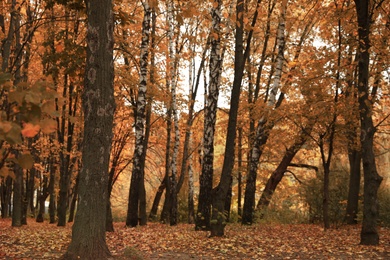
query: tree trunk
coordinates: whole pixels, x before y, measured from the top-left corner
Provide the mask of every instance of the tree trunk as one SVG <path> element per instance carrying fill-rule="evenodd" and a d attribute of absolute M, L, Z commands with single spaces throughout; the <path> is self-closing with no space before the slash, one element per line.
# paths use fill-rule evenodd
<path fill-rule="evenodd" d="M 73 222 L 76 206 L 76 204 L 78 199 L 78 195 L 79 177 L 79 173 L 76 178 L 76 182 L 74 187 L 73 188 L 73 194 L 70 206 L 68 221 L 68 223 L 69 223 Z"/>
<path fill-rule="evenodd" d="M 151 17 L 151 9 L 147 1 L 143 2 L 144 10 L 144 18 L 142 26 L 142 35 L 140 61 L 140 77 L 136 109 L 135 130 L 135 147 L 133 159 L 133 167 L 130 188 L 129 195 L 128 208 L 126 222 L 126 226 L 134 227 L 138 225 L 139 218 L 140 196 L 142 195 L 140 189 L 143 185 L 144 169 L 143 157 L 145 154 L 145 144 L 144 140 L 145 138 L 144 131 L 145 127 L 144 123 L 145 119 L 147 83 L 148 65 L 148 54 L 149 40 Z"/>
<path fill-rule="evenodd" d="M 48 178 L 47 176 L 43 176 L 43 183 L 41 188 L 38 194 L 38 204 L 39 208 L 38 213 L 35 221 L 41 223 L 44 222 L 45 207 L 45 202 L 47 198 L 49 195 Z"/>
<path fill-rule="evenodd" d="M 1 187 L 2 194 L 1 195 L 1 216 L 2 218 L 6 218 L 10 216 L 9 212 L 10 212 L 11 207 L 12 187 L 13 182 L 12 178 L 9 176 L 2 180 Z"/>
<path fill-rule="evenodd" d="M 15 178 L 13 188 L 13 192 L 12 219 L 12 226 L 14 227 L 18 227 L 22 226 L 22 206 L 23 208 L 22 202 L 23 198 L 22 194 L 23 184 L 23 170 L 19 165 L 15 164 L 14 167 Z"/>
<path fill-rule="evenodd" d="M 72 230 L 72 240 L 63 258 L 68 259 L 107 259 L 111 256 L 105 240 L 106 220 L 106 213 L 108 198 L 108 172 L 113 131 L 113 119 L 115 107 L 113 79 L 114 81 L 113 52 L 113 19 L 112 2 L 109 0 L 93 2 L 87 2 L 88 27 L 87 34 L 87 59 L 83 99 L 84 119 L 84 141 L 82 147 L 82 168 L 80 172 L 79 189 L 79 204 Z"/>
<path fill-rule="evenodd" d="M 264 189 L 257 205 L 257 209 L 260 213 L 260 217 L 263 217 L 265 208 L 267 208 L 278 185 L 282 179 L 287 169 L 297 152 L 301 149 L 302 145 L 306 142 L 307 136 L 311 133 L 314 123 L 315 122 L 309 122 L 307 126 L 303 129 L 297 138 L 294 144 L 291 145 L 286 151 L 281 161 L 275 171 L 271 175 L 268 180 Z"/>
<path fill-rule="evenodd" d="M 254 211 L 256 184 L 258 164 L 260 158 L 263 152 L 263 147 L 266 143 L 270 135 L 270 131 L 273 127 L 273 123 L 268 123 L 268 114 L 270 113 L 270 109 L 275 107 L 276 103 L 276 98 L 280 85 L 281 78 L 283 70 L 284 60 L 285 36 L 285 23 L 288 0 L 283 0 L 281 6 L 281 11 L 277 35 L 277 39 L 276 43 L 278 47 L 278 52 L 276 60 L 276 72 L 274 78 L 273 84 L 269 92 L 267 92 L 266 100 L 267 104 L 266 111 L 259 121 L 258 124 L 252 149 L 250 153 L 250 161 L 248 177 L 246 184 L 244 204 L 242 220 L 242 224 L 252 224 Z M 255 98 L 258 94 L 258 90 L 256 89 Z M 269 14 L 274 9 L 270 7 Z M 281 94 L 280 101 L 284 97 Z"/>
<path fill-rule="evenodd" d="M 369 73 L 370 55 L 369 51 L 370 47 L 370 24 L 372 21 L 372 13 L 370 13 L 370 0 L 355 0 L 358 25 L 359 47 L 358 72 L 358 78 L 359 106 L 361 126 L 361 133 L 360 137 L 361 143 L 364 179 L 364 192 L 363 221 L 361 233 L 361 239 L 360 243 L 363 245 L 379 245 L 379 236 L 377 228 L 377 223 L 379 214 L 377 193 L 383 178 L 378 174 L 376 166 L 374 150 L 374 135 L 376 130 L 373 123 L 372 114 L 372 100 L 369 94 Z"/>
<path fill-rule="evenodd" d="M 238 169 L 237 184 L 238 188 L 237 195 L 237 212 L 239 216 L 242 216 L 242 171 L 243 167 L 242 163 L 243 159 L 242 160 L 243 150 L 243 146 L 242 142 L 243 138 L 243 131 L 242 127 L 239 127 L 238 132 L 238 146 L 237 150 L 238 156 L 238 163 L 237 167 Z"/>
<path fill-rule="evenodd" d="M 189 158 L 188 173 L 188 216 L 188 224 L 194 224 L 195 219 L 195 215 L 194 196 L 194 191 L 193 170 L 191 164 L 192 158 L 191 154 Z"/>
<path fill-rule="evenodd" d="M 166 187 L 166 181 L 167 175 L 165 175 L 164 178 L 158 188 L 154 199 L 153 202 L 149 217 L 149 219 L 153 220 L 157 220 L 157 213 L 159 204 L 164 191 Z"/>
<path fill-rule="evenodd" d="M 49 215 L 50 219 L 49 223 L 53 225 L 56 221 L 55 215 L 56 209 L 56 204 L 57 198 L 56 200 L 55 184 L 56 170 L 54 154 L 49 157 L 49 172 L 50 175 L 49 180 Z M 51 137 L 50 140 L 52 140 Z"/>
<path fill-rule="evenodd" d="M 225 151 L 224 161 L 220 181 L 213 194 L 212 203 L 212 213 L 211 236 L 223 236 L 228 214 L 226 211 L 226 205 L 228 198 L 228 191 L 232 184 L 232 171 L 234 164 L 235 146 L 236 132 L 237 118 L 243 73 L 245 63 L 243 49 L 243 33 L 244 31 L 243 26 L 244 0 L 238 0 L 236 7 L 236 16 L 237 22 L 236 26 L 235 47 L 234 79 L 233 83 L 230 106 Z"/>
<path fill-rule="evenodd" d="M 361 176 L 361 152 L 355 149 L 351 150 L 349 148 L 348 159 L 349 157 L 350 174 L 349 185 L 347 205 L 346 212 L 346 220 L 347 224 L 358 224 L 357 219 L 359 199 L 360 186 Z"/>
<path fill-rule="evenodd" d="M 177 67 L 177 54 L 175 51 L 176 47 L 174 43 L 175 24 L 174 15 L 174 4 L 173 0 L 169 0 L 167 3 L 168 23 L 168 45 L 169 61 L 168 80 L 170 88 L 171 98 L 170 104 L 171 108 L 174 128 L 174 140 L 172 156 L 170 163 L 169 185 L 170 215 L 170 225 L 177 225 L 177 162 L 180 142 L 180 138 L 179 121 L 177 109 L 176 90 L 176 79 L 177 75 L 176 71 Z"/>
<path fill-rule="evenodd" d="M 212 194 L 213 180 L 214 144 L 214 136 L 217 113 L 217 107 L 219 92 L 220 77 L 222 62 L 220 45 L 221 39 L 221 28 L 220 24 L 222 15 L 221 16 L 222 0 L 215 0 L 211 11 L 212 19 L 211 47 L 209 68 L 210 72 L 209 79 L 207 101 L 205 109 L 203 144 L 202 172 L 200 176 L 200 187 L 197 213 L 196 217 L 195 230 L 209 230 L 210 228 Z"/>

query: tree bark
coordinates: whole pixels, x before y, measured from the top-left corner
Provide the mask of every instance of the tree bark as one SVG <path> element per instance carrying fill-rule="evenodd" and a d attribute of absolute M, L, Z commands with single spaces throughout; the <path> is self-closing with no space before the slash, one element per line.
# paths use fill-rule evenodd
<path fill-rule="evenodd" d="M 243 22 L 244 10 L 244 0 L 238 0 L 236 7 L 236 16 L 237 22 L 236 26 L 235 47 L 235 60 L 234 67 L 235 71 L 231 97 L 231 102 L 230 106 L 225 151 L 224 161 L 220 181 L 218 185 L 213 192 L 212 205 L 211 236 L 224 236 L 224 229 L 228 215 L 226 209 L 226 205 L 228 198 L 228 191 L 232 184 L 232 170 L 234 165 L 236 132 L 237 118 L 243 73 L 245 63 L 243 49 L 243 38 L 244 26 Z"/>
<path fill-rule="evenodd" d="M 79 205 L 72 230 L 72 240 L 63 259 L 107 259 L 111 256 L 105 240 L 106 218 L 106 212 L 108 199 L 108 172 L 110 157 L 110 150 L 112 139 L 114 110 L 115 106 L 113 82 L 114 78 L 113 55 L 113 13 L 112 0 L 102 0 L 94 2 L 87 1 L 88 28 L 87 33 L 87 59 L 83 98 L 84 120 L 84 141 L 82 147 L 82 168 L 80 172 L 79 189 Z"/>
<path fill-rule="evenodd" d="M 198 205 L 195 226 L 195 230 L 206 230 L 210 229 L 212 195 L 213 179 L 214 145 L 214 137 L 217 112 L 217 108 L 222 61 L 221 54 L 221 18 L 222 0 L 215 0 L 211 11 L 212 23 L 210 63 L 209 68 L 210 72 L 208 85 L 209 89 L 207 97 L 207 103 L 205 109 L 205 123 L 203 139 L 203 148 L 202 171 L 200 177 L 200 187 Z"/>
<path fill-rule="evenodd" d="M 145 125 L 146 95 L 147 88 L 148 58 L 149 54 L 148 50 L 149 46 L 149 40 L 151 17 L 151 9 L 147 1 L 143 2 L 144 10 L 144 17 L 142 27 L 141 53 L 140 56 L 140 80 L 138 90 L 137 104 L 136 109 L 135 132 L 135 147 L 133 159 L 133 167 L 130 188 L 129 195 L 128 208 L 126 222 L 126 226 L 134 227 L 138 225 L 141 193 L 140 188 L 143 186 L 144 170 L 143 156 L 145 155 L 145 143 L 144 141 L 145 137 L 144 133 Z"/>
<path fill-rule="evenodd" d="M 252 149 L 250 153 L 250 161 L 248 177 L 246 184 L 244 204 L 242 220 L 242 224 L 252 224 L 254 211 L 255 201 L 256 182 L 257 176 L 258 163 L 263 151 L 263 147 L 266 143 L 269 137 L 270 131 L 273 127 L 273 123 L 268 121 L 268 114 L 271 112 L 270 109 L 274 108 L 276 104 L 276 98 L 280 85 L 281 78 L 283 70 L 284 60 L 285 36 L 285 23 L 288 0 L 283 0 L 281 6 L 281 11 L 278 28 L 277 37 L 278 54 L 276 60 L 276 72 L 274 78 L 273 84 L 269 92 L 267 92 L 266 100 L 267 104 L 266 110 L 258 123 Z M 255 98 L 258 94 L 258 89 L 255 94 Z M 273 7 L 268 11 L 272 13 Z M 283 96 L 282 94 L 279 99 L 282 100 Z"/>
<path fill-rule="evenodd" d="M 359 106 L 361 127 L 361 132 L 360 137 L 361 143 L 364 179 L 364 191 L 363 220 L 361 234 L 361 239 L 360 243 L 363 245 L 379 245 L 379 234 L 377 228 L 377 223 L 379 214 L 377 193 L 383 178 L 378 174 L 376 166 L 374 150 L 374 136 L 376 129 L 374 126 L 372 116 L 372 101 L 369 94 L 369 84 L 370 44 L 370 24 L 372 21 L 372 13 L 370 13 L 370 0 L 355 0 L 356 10 L 357 14 L 359 42 L 358 77 Z"/>

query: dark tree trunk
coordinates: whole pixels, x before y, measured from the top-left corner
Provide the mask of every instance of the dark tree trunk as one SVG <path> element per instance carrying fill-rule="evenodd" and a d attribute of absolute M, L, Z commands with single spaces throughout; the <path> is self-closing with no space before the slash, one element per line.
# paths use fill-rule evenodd
<path fill-rule="evenodd" d="M 278 185 L 282 179 L 288 167 L 296 154 L 301 148 L 306 141 L 308 134 L 310 134 L 314 124 L 309 122 L 307 126 L 302 130 L 295 143 L 290 146 L 286 151 L 281 161 L 275 171 L 271 175 L 268 180 L 264 189 L 257 205 L 257 209 L 260 213 L 261 218 L 264 214 L 264 210 L 267 208 Z"/>
<path fill-rule="evenodd" d="M 55 160 L 54 156 L 51 156 L 49 160 L 49 172 L 50 176 L 49 177 L 49 191 L 48 189 L 49 195 L 49 215 L 50 219 L 49 222 L 50 224 L 54 224 L 56 221 L 56 217 L 55 219 L 56 213 L 56 204 L 57 198 L 56 200 L 55 183 L 56 171 Z"/>
<path fill-rule="evenodd" d="M 36 222 L 44 222 L 45 206 L 45 202 L 48 196 L 49 196 L 48 183 L 48 178 L 47 176 L 43 176 L 43 183 L 38 195 L 38 213 L 36 218 Z"/>
<path fill-rule="evenodd" d="M 22 202 L 23 198 L 22 194 L 23 184 L 23 170 L 19 165 L 15 164 L 14 168 L 15 178 L 13 188 L 13 195 L 12 216 L 12 226 L 14 227 L 18 227 L 22 226 L 22 216 L 23 212 L 22 206 L 23 208 Z"/>
<path fill-rule="evenodd" d="M 78 199 L 78 195 L 79 177 L 80 175 L 78 174 L 76 178 L 76 182 L 74 187 L 73 188 L 73 194 L 70 206 L 69 212 L 68 223 L 69 223 L 73 222 L 76 206 L 76 204 Z"/>
<path fill-rule="evenodd" d="M 244 11 L 244 0 L 238 0 L 236 6 L 236 17 L 237 21 L 236 25 L 235 44 L 234 80 L 231 95 L 231 100 L 229 114 L 227 133 L 225 151 L 223 166 L 220 181 L 214 192 L 212 200 L 212 213 L 211 236 L 223 236 L 227 218 L 230 214 L 225 210 L 230 207 L 229 188 L 231 191 L 232 179 L 232 171 L 234 166 L 235 150 L 235 146 L 237 119 L 239 105 L 239 101 L 245 61 L 249 54 L 251 35 L 253 32 L 251 31 L 248 37 L 247 48 L 244 55 L 243 43 L 244 25 L 243 21 Z"/>
<path fill-rule="evenodd" d="M 29 170 L 28 179 L 27 183 L 26 184 L 26 197 L 25 199 L 27 203 L 27 215 L 29 212 L 31 216 L 34 217 L 35 217 L 36 212 L 35 211 L 34 200 L 35 184 L 36 170 L 37 169 L 33 168 Z M 36 158 L 35 155 L 34 158 Z"/>
<path fill-rule="evenodd" d="M 163 207 L 160 218 L 161 223 L 169 223 L 169 217 L 171 204 L 170 203 L 170 198 L 172 198 L 168 195 L 170 194 L 169 187 L 170 163 L 171 151 L 171 146 L 172 124 L 172 115 L 171 110 L 172 109 L 168 108 L 166 121 L 167 127 L 166 147 L 165 156 L 165 176 L 163 181 L 165 182 L 165 197 Z"/>
<path fill-rule="evenodd" d="M 84 121 L 84 141 L 82 147 L 82 167 L 79 178 L 79 204 L 72 230 L 72 240 L 63 259 L 110 259 L 110 253 L 106 243 L 106 214 L 108 199 L 108 172 L 113 131 L 113 121 L 115 105 L 113 81 L 114 77 L 113 54 L 113 32 L 114 22 L 112 0 L 100 0 L 93 3 L 87 2 L 88 27 L 87 34 L 87 52 L 85 82 L 83 97 Z"/>
<path fill-rule="evenodd" d="M 152 207 L 150 212 L 149 219 L 153 220 L 157 220 L 157 216 L 158 208 L 161 198 L 166 187 L 166 180 L 167 176 L 166 174 L 163 180 L 159 186 L 156 193 L 155 197 L 153 201 Z"/>
<path fill-rule="evenodd" d="M 237 194 L 237 206 L 238 212 L 237 212 L 239 216 L 242 216 L 242 171 L 243 167 L 242 164 L 243 158 L 242 160 L 243 151 L 242 147 L 243 147 L 242 143 L 243 135 L 243 131 L 241 126 L 238 130 L 238 155 L 237 154 L 238 160 L 238 164 L 237 166 L 238 170 L 237 183 L 238 189 Z"/>
<path fill-rule="evenodd" d="M 361 143 L 364 179 L 363 223 L 361 233 L 361 239 L 360 243 L 363 245 L 379 245 L 379 236 L 377 228 L 377 223 L 379 214 L 377 193 L 383 178 L 378 174 L 376 166 L 374 150 L 374 135 L 376 130 L 373 123 L 372 114 L 372 100 L 369 93 L 369 86 L 370 42 L 370 24 L 372 21 L 372 13 L 370 13 L 370 0 L 355 0 L 356 10 L 357 14 L 359 42 L 358 77 L 359 106 L 361 126 L 361 133 L 360 137 Z"/>
<path fill-rule="evenodd" d="M 346 220 L 347 224 L 358 224 L 357 219 L 359 199 L 360 186 L 361 176 L 361 152 L 355 149 L 349 149 L 349 154 L 348 154 L 350 170 L 349 188 L 346 212 Z"/>
<path fill-rule="evenodd" d="M 1 216 L 2 218 L 6 218 L 10 216 L 9 213 L 11 206 L 11 202 L 12 186 L 13 181 L 11 177 L 6 177 L 4 181 L 4 178 L 1 183 Z"/>

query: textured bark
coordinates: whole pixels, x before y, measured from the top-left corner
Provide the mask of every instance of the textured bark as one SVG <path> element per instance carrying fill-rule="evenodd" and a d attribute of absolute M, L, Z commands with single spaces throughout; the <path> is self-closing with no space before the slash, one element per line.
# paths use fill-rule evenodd
<path fill-rule="evenodd" d="M 358 70 L 358 79 L 359 105 L 361 128 L 360 138 L 361 142 L 362 155 L 364 178 L 364 193 L 363 220 L 361 234 L 361 239 L 360 243 L 363 245 L 379 245 L 379 234 L 377 228 L 377 223 L 379 214 L 377 193 L 383 178 L 378 174 L 376 166 L 374 150 L 374 136 L 376 129 L 374 126 L 372 116 L 372 100 L 369 94 L 369 86 L 370 42 L 370 24 L 372 21 L 372 13 L 370 13 L 371 4 L 369 0 L 355 0 L 358 25 L 359 47 Z"/>
<path fill-rule="evenodd" d="M 82 168 L 80 172 L 79 189 L 79 202 L 74 224 L 72 230 L 72 240 L 63 259 L 107 259 L 111 256 L 105 240 L 106 218 L 106 211 L 108 199 L 107 189 L 108 181 L 108 173 L 113 126 L 113 119 L 115 106 L 113 81 L 114 77 L 113 56 L 113 21 L 112 2 L 108 0 L 102 0 L 95 2 L 87 2 L 88 25 L 87 34 L 87 60 L 83 98 L 84 120 L 84 141 L 82 147 Z"/>
<path fill-rule="evenodd" d="M 242 224 L 252 224 L 255 202 L 255 197 L 258 163 L 263 151 L 263 147 L 266 143 L 269 137 L 270 131 L 273 127 L 273 123 L 268 123 L 268 113 L 270 113 L 270 109 L 274 108 L 277 104 L 276 99 L 280 86 L 280 83 L 283 70 L 284 60 L 285 36 L 285 18 L 288 2 L 287 0 L 282 0 L 281 13 L 278 28 L 277 38 L 278 54 L 276 60 L 276 66 L 274 80 L 272 86 L 267 94 L 267 105 L 265 113 L 258 122 L 253 145 L 250 154 L 249 171 L 246 184 L 244 204 L 242 220 Z M 258 90 L 256 89 L 255 98 L 258 94 Z M 270 7 L 269 14 L 274 9 Z M 281 98 L 283 98 L 282 94 Z"/>
<path fill-rule="evenodd" d="M 174 140 L 172 156 L 170 163 L 169 187 L 170 205 L 170 225 L 177 225 L 177 162 L 180 142 L 180 135 L 178 114 L 177 109 L 176 90 L 177 60 L 178 59 L 175 51 L 176 47 L 174 41 L 175 28 L 174 13 L 174 1 L 172 0 L 167 1 L 168 9 L 167 7 L 168 17 L 168 40 L 169 66 L 168 81 L 170 86 L 171 100 L 171 108 L 174 127 Z"/>
<path fill-rule="evenodd" d="M 230 201 L 228 198 L 228 193 L 232 183 L 232 171 L 234 164 L 237 117 L 238 111 L 240 94 L 244 68 L 245 63 L 243 49 L 243 36 L 244 30 L 243 26 L 244 6 L 244 0 L 238 0 L 236 7 L 236 16 L 237 22 L 236 26 L 235 47 L 234 78 L 231 96 L 228 124 L 224 161 L 220 181 L 218 185 L 213 193 L 212 204 L 211 236 L 224 236 L 224 228 L 229 214 L 226 210 L 226 204 L 228 200 L 230 209 Z"/>
<path fill-rule="evenodd" d="M 15 28 L 18 18 L 17 20 L 18 13 L 16 9 L 16 0 L 12 0 L 11 7 L 11 11 L 10 24 L 8 30 L 7 36 L 3 42 L 1 47 L 2 53 L 2 71 L 4 72 L 8 72 L 9 66 L 9 58 L 10 60 L 12 42 L 14 38 Z"/>
<path fill-rule="evenodd" d="M 221 54 L 221 26 L 220 26 L 222 14 L 221 15 L 222 4 L 222 0 L 215 0 L 211 11 L 212 21 L 211 46 L 209 70 L 210 70 L 208 89 L 207 102 L 205 109 L 205 123 L 203 139 L 203 148 L 202 171 L 200 177 L 200 188 L 197 213 L 195 226 L 195 230 L 207 230 L 210 228 L 212 193 L 213 179 L 214 145 L 214 136 L 217 113 L 217 107 L 219 92 L 220 76 L 222 63 Z"/>
<path fill-rule="evenodd" d="M 129 195 L 128 208 L 126 222 L 126 226 L 134 227 L 138 225 L 139 218 L 140 196 L 142 195 L 140 189 L 143 185 L 144 169 L 143 157 L 145 153 L 144 133 L 145 127 L 146 94 L 147 88 L 148 60 L 149 52 L 148 52 L 151 16 L 151 8 L 147 2 L 143 2 L 144 10 L 144 17 L 142 27 L 141 53 L 140 56 L 140 80 L 138 88 L 138 93 L 136 109 L 135 130 L 135 147 L 133 159 L 133 167 L 130 188 Z"/>

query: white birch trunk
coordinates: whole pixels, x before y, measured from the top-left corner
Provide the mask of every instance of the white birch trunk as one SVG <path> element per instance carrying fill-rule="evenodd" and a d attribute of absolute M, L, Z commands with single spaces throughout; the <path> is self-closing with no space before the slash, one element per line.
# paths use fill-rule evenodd
<path fill-rule="evenodd" d="M 174 36 L 175 32 L 174 9 L 174 4 L 173 0 L 168 0 L 168 33 L 169 63 L 168 78 L 170 87 L 171 95 L 171 109 L 173 118 L 174 128 L 174 143 L 172 157 L 170 162 L 171 166 L 170 168 L 171 172 L 169 179 L 169 189 L 171 202 L 170 219 L 170 225 L 177 225 L 177 195 L 176 191 L 177 181 L 177 160 L 179 148 L 180 140 L 180 132 L 179 128 L 177 108 L 176 95 L 176 89 L 177 83 L 176 79 L 177 75 L 176 76 L 177 71 L 176 70 L 177 58 L 175 54 L 175 49 Z"/>

